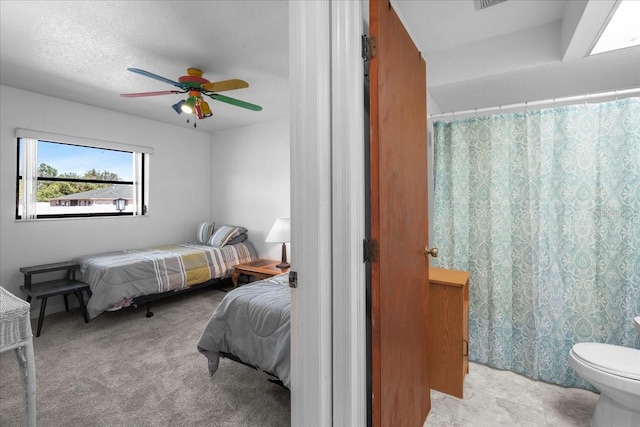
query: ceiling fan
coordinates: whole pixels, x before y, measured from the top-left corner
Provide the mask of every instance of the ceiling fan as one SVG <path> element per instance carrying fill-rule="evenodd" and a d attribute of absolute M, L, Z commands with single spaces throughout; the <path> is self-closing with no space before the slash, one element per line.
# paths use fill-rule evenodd
<path fill-rule="evenodd" d="M 124 97 L 142 97 L 163 95 L 188 93 L 188 98 L 181 100 L 171 107 L 179 114 L 185 113 L 189 115 L 194 115 L 199 119 L 203 119 L 211 116 L 212 112 L 208 104 L 202 97 L 203 94 L 215 100 L 254 111 L 261 111 L 263 107 L 216 93 L 218 92 L 246 88 L 250 85 L 246 82 L 239 79 L 234 79 L 212 82 L 202 77 L 203 72 L 196 68 L 188 68 L 186 76 L 180 76 L 177 82 L 144 70 L 135 68 L 128 68 L 129 71 L 164 82 L 179 88 L 179 90 L 170 90 L 149 92 L 120 94 Z M 194 127 L 196 127 L 195 119 L 194 121 Z"/>

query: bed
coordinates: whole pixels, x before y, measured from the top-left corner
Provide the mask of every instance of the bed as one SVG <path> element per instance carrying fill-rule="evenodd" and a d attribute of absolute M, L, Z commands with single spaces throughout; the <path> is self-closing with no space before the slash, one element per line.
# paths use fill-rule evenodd
<path fill-rule="evenodd" d="M 206 325 L 196 347 L 208 360 L 209 373 L 212 377 L 218 369 L 220 357 L 226 357 L 262 371 L 276 378 L 286 387 L 290 389 L 290 290 L 288 286 L 288 273 L 283 274 L 241 286 L 227 293 Z"/>
<path fill-rule="evenodd" d="M 232 227 L 222 226 L 214 233 L 212 224 L 205 236 L 199 235 L 197 243 L 184 243 L 141 249 L 117 251 L 77 257 L 73 259 L 80 267 L 76 278 L 90 285 L 90 297 L 87 304 L 87 311 L 91 319 L 108 310 L 115 310 L 133 305 L 147 304 L 147 317 L 153 315 L 149 309 L 150 302 L 156 299 L 218 283 L 232 275 L 234 265 L 251 261 L 257 259 L 255 248 L 246 238 L 246 229 L 236 226 L 233 233 L 228 230 Z"/>

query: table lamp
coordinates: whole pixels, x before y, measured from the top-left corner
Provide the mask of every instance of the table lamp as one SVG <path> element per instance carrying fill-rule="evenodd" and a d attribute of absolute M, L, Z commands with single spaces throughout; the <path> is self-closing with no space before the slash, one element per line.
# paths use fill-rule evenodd
<path fill-rule="evenodd" d="M 291 266 L 287 261 L 287 257 L 286 242 L 290 242 L 290 218 L 278 218 L 275 222 L 265 240 L 265 242 L 272 243 L 282 243 L 282 252 L 281 263 L 275 266 L 278 268 L 283 269 L 287 269 Z"/>

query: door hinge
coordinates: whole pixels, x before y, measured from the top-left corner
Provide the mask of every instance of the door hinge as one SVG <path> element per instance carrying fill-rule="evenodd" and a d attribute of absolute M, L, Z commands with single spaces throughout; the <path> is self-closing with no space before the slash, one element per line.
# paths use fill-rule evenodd
<path fill-rule="evenodd" d="M 374 239 L 367 238 L 363 240 L 363 252 L 364 262 L 369 262 L 371 263 L 378 262 L 378 242 Z"/>
<path fill-rule="evenodd" d="M 297 272 L 293 271 L 290 271 L 289 274 L 289 286 L 292 288 L 297 288 L 298 284 L 297 283 Z"/>
<path fill-rule="evenodd" d="M 377 48 L 376 38 L 373 36 L 362 35 L 362 56 L 365 61 L 368 61 L 375 57 Z"/>

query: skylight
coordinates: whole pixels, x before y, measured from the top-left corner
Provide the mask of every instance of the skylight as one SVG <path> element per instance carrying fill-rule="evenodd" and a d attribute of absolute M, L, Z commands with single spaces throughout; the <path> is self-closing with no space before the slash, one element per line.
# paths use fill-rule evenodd
<path fill-rule="evenodd" d="M 591 52 L 590 55 L 621 49 L 633 46 L 640 45 L 640 1 L 632 0 L 622 0 L 611 18 L 607 24 Z"/>

